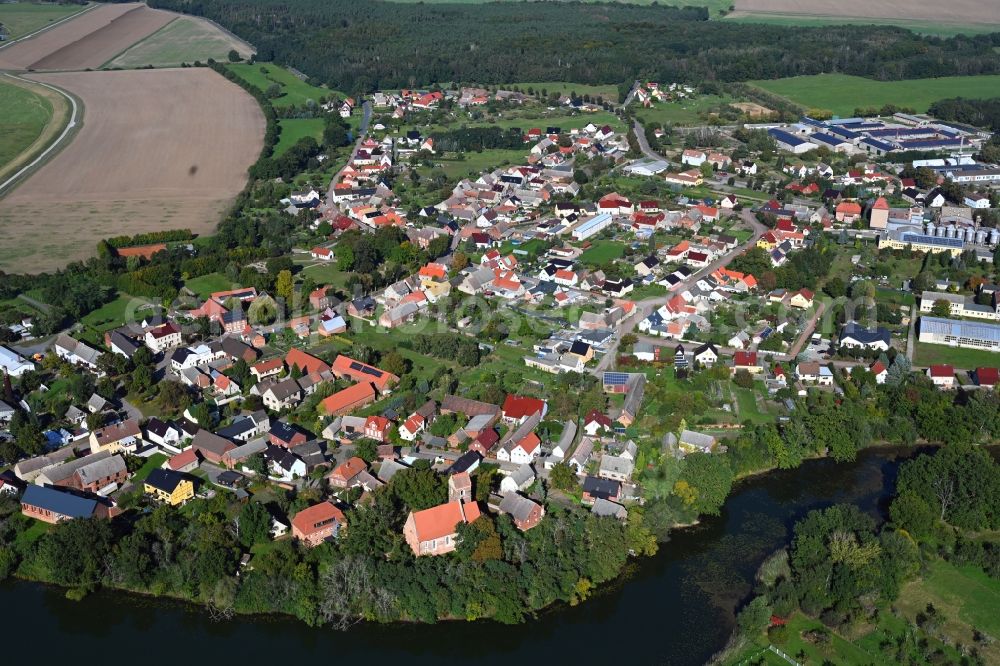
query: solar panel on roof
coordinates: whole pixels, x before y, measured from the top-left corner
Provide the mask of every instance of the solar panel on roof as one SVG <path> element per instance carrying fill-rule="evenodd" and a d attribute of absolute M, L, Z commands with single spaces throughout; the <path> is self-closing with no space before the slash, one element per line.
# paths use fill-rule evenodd
<path fill-rule="evenodd" d="M 961 248 L 965 245 L 963 239 L 933 236 L 911 233 L 904 233 L 901 238 L 903 242 L 909 242 L 945 246 L 955 248 Z"/>
<path fill-rule="evenodd" d="M 605 385 L 626 385 L 629 377 L 627 373 L 613 372 L 605 372 L 603 381 Z"/>

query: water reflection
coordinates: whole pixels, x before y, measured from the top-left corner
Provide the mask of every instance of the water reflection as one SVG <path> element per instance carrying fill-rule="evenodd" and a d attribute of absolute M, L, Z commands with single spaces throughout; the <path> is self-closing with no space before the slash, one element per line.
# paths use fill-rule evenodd
<path fill-rule="evenodd" d="M 854 463 L 838 464 L 829 460 L 808 461 L 803 467 L 749 479 L 739 484 L 722 514 L 692 528 L 676 532 L 657 557 L 634 565 L 629 575 L 580 606 L 553 608 L 521 627 L 507 627 L 488 622 L 390 626 L 364 625 L 345 633 L 309 628 L 288 618 L 266 617 L 215 623 L 195 606 L 107 592 L 98 593 L 77 604 L 64 599 L 63 590 L 15 581 L 0 587 L 0 596 L 6 608 L 8 636 L 38 636 L 42 627 L 48 640 L 45 649 L 52 661 L 105 652 L 111 640 L 117 653 L 154 654 L 153 664 L 189 658 L 193 653 L 210 660 L 247 660 L 248 664 L 281 659 L 326 658 L 407 659 L 409 664 L 509 664 L 511 659 L 557 663 L 617 661 L 626 653 L 637 664 L 699 665 L 724 644 L 733 626 L 733 613 L 751 592 L 753 577 L 761 561 L 790 538 L 790 526 L 807 511 L 840 502 L 853 502 L 872 514 L 883 514 L 901 459 L 915 454 L 914 450 L 864 451 Z"/>

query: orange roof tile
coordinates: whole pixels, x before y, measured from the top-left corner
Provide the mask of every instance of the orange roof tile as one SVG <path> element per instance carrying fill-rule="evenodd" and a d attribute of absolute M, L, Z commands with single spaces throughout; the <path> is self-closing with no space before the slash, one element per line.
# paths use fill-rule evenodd
<path fill-rule="evenodd" d="M 455 533 L 458 525 L 462 523 L 471 523 L 480 517 L 480 510 L 477 503 L 464 504 L 456 501 L 412 513 L 418 538 L 422 542 L 441 538 Z"/>

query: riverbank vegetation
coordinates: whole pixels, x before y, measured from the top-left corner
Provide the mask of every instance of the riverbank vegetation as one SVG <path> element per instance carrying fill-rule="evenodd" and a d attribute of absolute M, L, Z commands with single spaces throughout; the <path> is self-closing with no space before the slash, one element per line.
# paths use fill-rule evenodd
<path fill-rule="evenodd" d="M 522 622 L 539 610 L 556 602 L 575 604 L 587 598 L 595 586 L 620 577 L 629 555 L 654 555 L 658 544 L 643 524 L 643 510 L 632 509 L 627 523 L 553 506 L 539 526 L 525 533 L 516 529 L 509 516 L 486 516 L 459 529 L 461 544 L 453 558 L 415 558 L 402 536 L 402 527 L 410 510 L 423 510 L 447 500 L 445 480 L 424 466 L 398 473 L 392 484 L 374 492 L 371 503 L 346 511 L 347 532 L 340 540 L 307 550 L 291 539 L 270 541 L 271 515 L 289 516 L 318 500 L 315 491 L 305 490 L 260 501 L 261 492 L 244 505 L 225 492 L 178 509 L 148 505 L 136 494 L 121 503 L 132 510 L 113 522 L 98 519 L 74 520 L 51 526 L 20 516 L 16 500 L 0 499 L 0 578 L 12 575 L 67 586 L 75 597 L 101 586 L 206 604 L 213 615 L 225 617 L 241 613 L 279 613 L 292 615 L 309 624 L 345 627 L 362 619 L 383 622 L 489 618 L 505 623 Z M 249 566 L 240 566 L 246 551 L 254 554 Z"/>
<path fill-rule="evenodd" d="M 937 390 L 923 375 L 907 376 L 909 368 L 903 355 L 883 359 L 890 371 L 886 385 L 877 385 L 871 372 L 860 369 L 839 379 L 844 395 L 811 390 L 782 423 L 746 423 L 736 438 L 727 442 L 728 452 L 712 456 L 694 455 L 679 459 L 667 455 L 646 469 L 641 479 L 647 495 L 647 524 L 663 536 L 673 524 L 688 524 L 701 515 L 719 513 L 736 479 L 775 468 L 788 469 L 797 467 L 806 459 L 828 455 L 839 462 L 853 460 L 861 449 L 874 444 L 913 445 L 922 442 L 967 445 L 990 443 L 1000 438 L 1000 397 L 990 390 L 956 394 Z M 689 379 L 680 381 L 663 415 L 668 432 L 681 429 L 685 419 L 692 424 L 706 408 Z"/>
<path fill-rule="evenodd" d="M 740 611 L 737 633 L 715 663 L 768 663 L 765 645 L 775 646 L 801 663 L 865 664 L 870 663 L 936 664 L 941 663 L 994 664 L 1000 656 L 1000 628 L 995 611 L 1000 603 L 1000 542 L 996 531 L 1000 526 L 1000 467 L 985 449 L 964 444 L 951 444 L 902 464 L 887 523 L 881 524 L 852 505 L 840 505 L 810 513 L 795 525 L 792 545 L 770 557 L 758 571 L 756 597 Z"/>

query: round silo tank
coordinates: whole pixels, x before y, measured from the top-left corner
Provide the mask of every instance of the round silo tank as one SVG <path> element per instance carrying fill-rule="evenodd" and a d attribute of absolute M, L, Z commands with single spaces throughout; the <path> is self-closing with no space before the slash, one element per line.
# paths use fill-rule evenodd
<path fill-rule="evenodd" d="M 944 237 L 946 234 L 946 227 L 943 223 L 942 225 L 938 226 L 936 232 L 936 236 L 940 237 Z"/>
<path fill-rule="evenodd" d="M 975 243 L 979 245 L 984 245 L 986 241 L 987 235 L 987 231 L 984 229 L 978 229 L 975 234 Z"/>
<path fill-rule="evenodd" d="M 990 244 L 993 245 L 1000 243 L 1000 230 L 993 228 L 990 232 Z"/>
<path fill-rule="evenodd" d="M 965 241 L 968 243 L 975 243 L 976 231 L 974 227 L 970 226 L 965 228 Z"/>
<path fill-rule="evenodd" d="M 934 236 L 936 232 L 937 226 L 932 222 L 928 222 L 926 226 L 926 234 L 929 236 Z"/>

